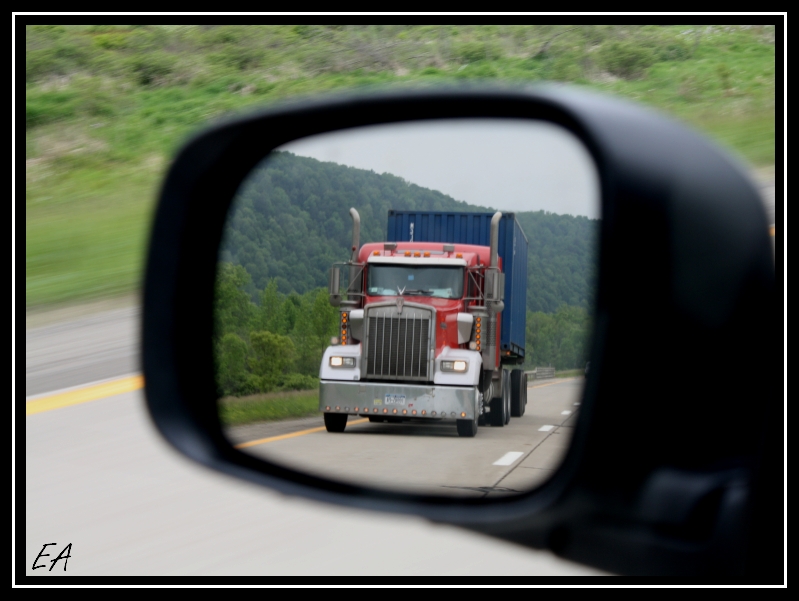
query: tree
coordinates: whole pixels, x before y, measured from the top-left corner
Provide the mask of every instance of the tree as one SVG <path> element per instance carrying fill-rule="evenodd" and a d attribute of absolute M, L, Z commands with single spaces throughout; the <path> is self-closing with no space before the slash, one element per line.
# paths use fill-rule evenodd
<path fill-rule="evenodd" d="M 252 372 L 258 379 L 262 391 L 267 392 L 275 389 L 281 382 L 283 376 L 291 365 L 295 355 L 295 348 L 291 339 L 287 336 L 277 334 L 267 331 L 251 332 L 250 337 L 252 353 L 248 361 L 249 367 Z"/>
<path fill-rule="evenodd" d="M 215 291 L 214 315 L 215 319 L 216 336 L 220 337 L 227 333 L 236 333 L 243 338 L 247 336 L 255 316 L 256 308 L 245 289 L 250 283 L 250 276 L 242 266 L 228 263 L 219 263 Z"/>

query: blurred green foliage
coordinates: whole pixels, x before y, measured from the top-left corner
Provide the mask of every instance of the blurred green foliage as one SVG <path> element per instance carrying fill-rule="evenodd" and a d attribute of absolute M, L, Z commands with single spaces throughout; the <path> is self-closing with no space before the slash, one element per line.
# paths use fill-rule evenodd
<path fill-rule="evenodd" d="M 155 193 L 167 159 L 196 127 L 229 113 L 284 98 L 360 86 L 439 82 L 466 79 L 498 79 L 525 82 L 547 79 L 576 83 L 643 102 L 695 125 L 758 166 L 774 162 L 775 35 L 773 26 L 552 26 L 342 26 L 307 25 L 295 26 L 131 25 L 51 26 L 35 25 L 26 27 L 26 306 L 77 300 L 135 290 L 140 282 L 143 243 L 149 225 Z"/>

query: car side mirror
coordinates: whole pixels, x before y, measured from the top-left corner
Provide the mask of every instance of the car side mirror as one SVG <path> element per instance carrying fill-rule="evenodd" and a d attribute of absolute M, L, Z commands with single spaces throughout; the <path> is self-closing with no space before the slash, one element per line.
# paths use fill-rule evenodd
<path fill-rule="evenodd" d="M 777 328 L 774 265 L 766 218 L 756 190 L 742 166 L 703 137 L 673 121 L 631 103 L 564 86 L 544 86 L 528 89 L 450 89 L 379 93 L 291 103 L 210 127 L 187 143 L 178 154 L 164 182 L 150 240 L 143 305 L 143 363 L 148 409 L 159 431 L 181 453 L 209 467 L 290 494 L 359 508 L 419 515 L 436 522 L 452 524 L 535 548 L 548 548 L 567 558 L 621 574 L 760 579 L 782 572 L 781 550 L 767 544 L 771 533 L 783 531 L 781 510 L 782 448 L 773 331 Z M 602 210 L 599 238 L 598 276 L 590 364 L 572 444 L 558 470 L 542 487 L 518 496 L 493 499 L 445 498 L 374 489 L 299 471 L 243 453 L 226 439 L 217 413 L 212 312 L 218 250 L 229 205 L 247 174 L 272 150 L 300 138 L 357 127 L 389 123 L 468 118 L 543 120 L 569 131 L 586 147 L 598 169 Z M 333 270 L 329 282 L 330 299 L 337 297 L 340 275 Z M 746 374 L 731 370 L 746 355 Z"/>

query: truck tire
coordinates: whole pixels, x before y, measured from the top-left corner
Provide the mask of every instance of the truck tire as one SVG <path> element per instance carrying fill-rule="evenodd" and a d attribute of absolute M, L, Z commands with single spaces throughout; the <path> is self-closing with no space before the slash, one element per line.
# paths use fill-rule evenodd
<path fill-rule="evenodd" d="M 523 372 L 523 383 L 522 387 L 523 397 L 522 412 L 523 416 L 526 411 L 527 400 L 528 394 L 528 374 L 525 372 Z"/>
<path fill-rule="evenodd" d="M 463 419 L 461 420 L 456 420 L 456 426 L 459 437 L 473 437 L 475 436 L 480 425 L 485 425 L 485 417 L 482 413 L 483 402 L 482 398 L 478 396 L 479 401 L 475 405 L 475 414 L 472 420 Z M 475 392 L 479 393 L 479 387 Z"/>
<path fill-rule="evenodd" d="M 346 414 L 324 413 L 324 421 L 327 432 L 343 432 L 346 426 L 348 415 Z"/>
<path fill-rule="evenodd" d="M 509 422 L 510 416 L 510 405 L 509 384 L 506 370 L 502 370 L 502 388 L 501 395 L 491 399 L 491 410 L 489 414 L 490 423 L 494 427 L 503 427 Z"/>
<path fill-rule="evenodd" d="M 511 391 L 512 393 L 510 371 L 504 370 L 503 375 L 505 378 L 505 386 L 503 386 L 503 395 L 505 399 L 505 425 L 509 424 L 511 416 Z"/>
<path fill-rule="evenodd" d="M 460 419 L 456 420 L 457 434 L 458 432 L 459 437 L 473 437 L 477 434 L 478 424 L 477 418 L 471 420 L 465 419 Z"/>
<path fill-rule="evenodd" d="M 511 417 L 520 417 L 524 414 L 526 395 L 526 377 L 524 371 L 520 369 L 511 370 Z"/>

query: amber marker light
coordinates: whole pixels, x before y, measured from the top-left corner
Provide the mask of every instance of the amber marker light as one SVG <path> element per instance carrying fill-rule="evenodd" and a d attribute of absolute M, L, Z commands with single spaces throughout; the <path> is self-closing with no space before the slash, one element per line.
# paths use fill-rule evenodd
<path fill-rule="evenodd" d="M 395 408 L 396 409 L 393 409 L 392 413 L 395 414 L 399 413 L 397 412 L 399 411 Z"/>
<path fill-rule="evenodd" d="M 373 252 L 373 256 L 379 256 L 380 252 L 381 251 L 376 250 L 374 251 Z"/>
<path fill-rule="evenodd" d="M 424 415 L 426 415 L 426 410 L 422 410 L 421 414 Z"/>
<path fill-rule="evenodd" d="M 430 257 L 430 253 L 429 251 L 425 251 L 424 253 L 424 257 Z"/>
<path fill-rule="evenodd" d="M 405 251 L 404 254 L 404 256 L 409 257 L 411 256 L 411 252 L 409 251 Z"/>
<path fill-rule="evenodd" d="M 417 411 L 416 410 L 412 410 L 412 414 L 415 415 L 417 414 Z"/>
<path fill-rule="evenodd" d="M 383 411 L 384 414 L 387 414 L 388 413 L 388 409 L 386 408 L 384 408 Z"/>
<path fill-rule="evenodd" d="M 407 410 L 403 409 L 402 414 L 403 412 L 403 415 L 407 414 Z"/>
<path fill-rule="evenodd" d="M 414 257 L 420 257 L 421 255 L 421 253 L 417 251 L 418 252 L 414 252 Z"/>
<path fill-rule="evenodd" d="M 460 416 L 462 417 L 466 417 L 466 413 L 465 412 L 461 412 Z"/>

